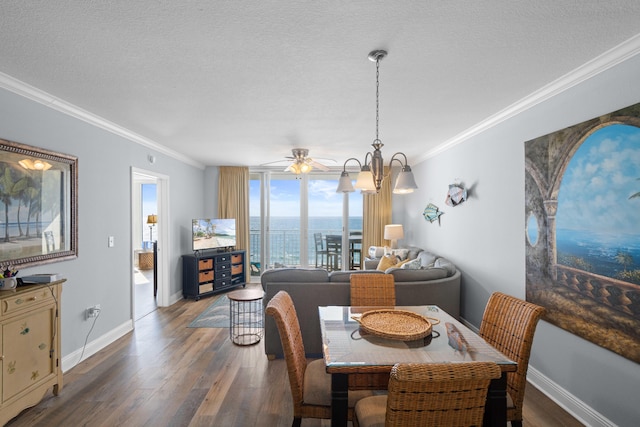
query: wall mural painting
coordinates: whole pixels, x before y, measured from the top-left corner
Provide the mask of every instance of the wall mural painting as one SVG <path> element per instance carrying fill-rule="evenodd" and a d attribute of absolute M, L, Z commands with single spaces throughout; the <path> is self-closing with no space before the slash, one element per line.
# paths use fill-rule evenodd
<path fill-rule="evenodd" d="M 527 300 L 547 308 L 546 320 L 568 331 L 640 364 L 640 103 L 530 141 L 525 142 L 525 198 L 526 292 Z"/>

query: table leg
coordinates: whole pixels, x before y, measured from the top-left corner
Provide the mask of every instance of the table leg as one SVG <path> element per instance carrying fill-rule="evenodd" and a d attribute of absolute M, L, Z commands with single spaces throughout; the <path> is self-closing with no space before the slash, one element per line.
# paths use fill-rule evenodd
<path fill-rule="evenodd" d="M 346 427 L 348 418 L 348 375 L 346 374 L 332 373 L 332 397 L 331 408 L 332 412 L 331 419 L 331 427 Z"/>
<path fill-rule="evenodd" d="M 507 422 L 506 411 L 507 402 L 506 401 L 507 372 L 502 372 L 501 378 L 492 380 L 489 387 L 485 409 L 483 425 L 486 426 L 506 426 Z"/>

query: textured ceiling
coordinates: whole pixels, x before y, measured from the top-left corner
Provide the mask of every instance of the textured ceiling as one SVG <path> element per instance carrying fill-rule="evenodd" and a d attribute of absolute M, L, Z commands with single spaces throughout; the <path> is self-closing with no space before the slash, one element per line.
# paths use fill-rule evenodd
<path fill-rule="evenodd" d="M 1 0 L 0 5 L 0 68 L 2 87 L 16 91 L 14 79 L 98 117 L 142 140 L 203 165 L 258 165 L 290 155 L 292 147 L 308 148 L 312 157 L 336 159 L 340 165 L 347 157 L 363 158 L 375 136 L 375 64 L 366 58 L 372 49 L 386 49 L 390 53 L 380 64 L 380 134 L 386 155 L 403 150 L 414 163 L 456 140 L 527 97 L 640 34 L 640 2 L 636 0 L 438 1 L 187 1 L 151 0 L 106 2 L 67 0 L 45 1 Z"/>

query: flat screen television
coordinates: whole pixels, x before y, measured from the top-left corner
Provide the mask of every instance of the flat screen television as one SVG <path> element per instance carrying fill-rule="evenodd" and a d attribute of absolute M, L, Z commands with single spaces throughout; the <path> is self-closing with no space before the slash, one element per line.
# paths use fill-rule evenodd
<path fill-rule="evenodd" d="M 192 219 L 192 247 L 194 251 L 235 247 L 236 245 L 236 223 L 235 219 L 205 219 Z"/>

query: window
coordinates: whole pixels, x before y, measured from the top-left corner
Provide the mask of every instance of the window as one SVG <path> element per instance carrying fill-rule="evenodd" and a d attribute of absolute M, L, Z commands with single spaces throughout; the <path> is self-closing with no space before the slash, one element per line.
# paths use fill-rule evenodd
<path fill-rule="evenodd" d="M 296 175 L 290 173 L 268 172 L 253 172 L 250 177 L 250 208 L 251 262 L 261 271 L 260 265 L 266 268 L 293 267 L 315 267 L 316 256 L 314 238 L 314 234 L 348 236 L 349 230 L 362 230 L 362 196 L 358 193 L 348 193 L 348 197 L 336 192 L 340 172 L 331 173 Z M 348 262 L 345 253 L 340 262 L 340 268 Z"/>

